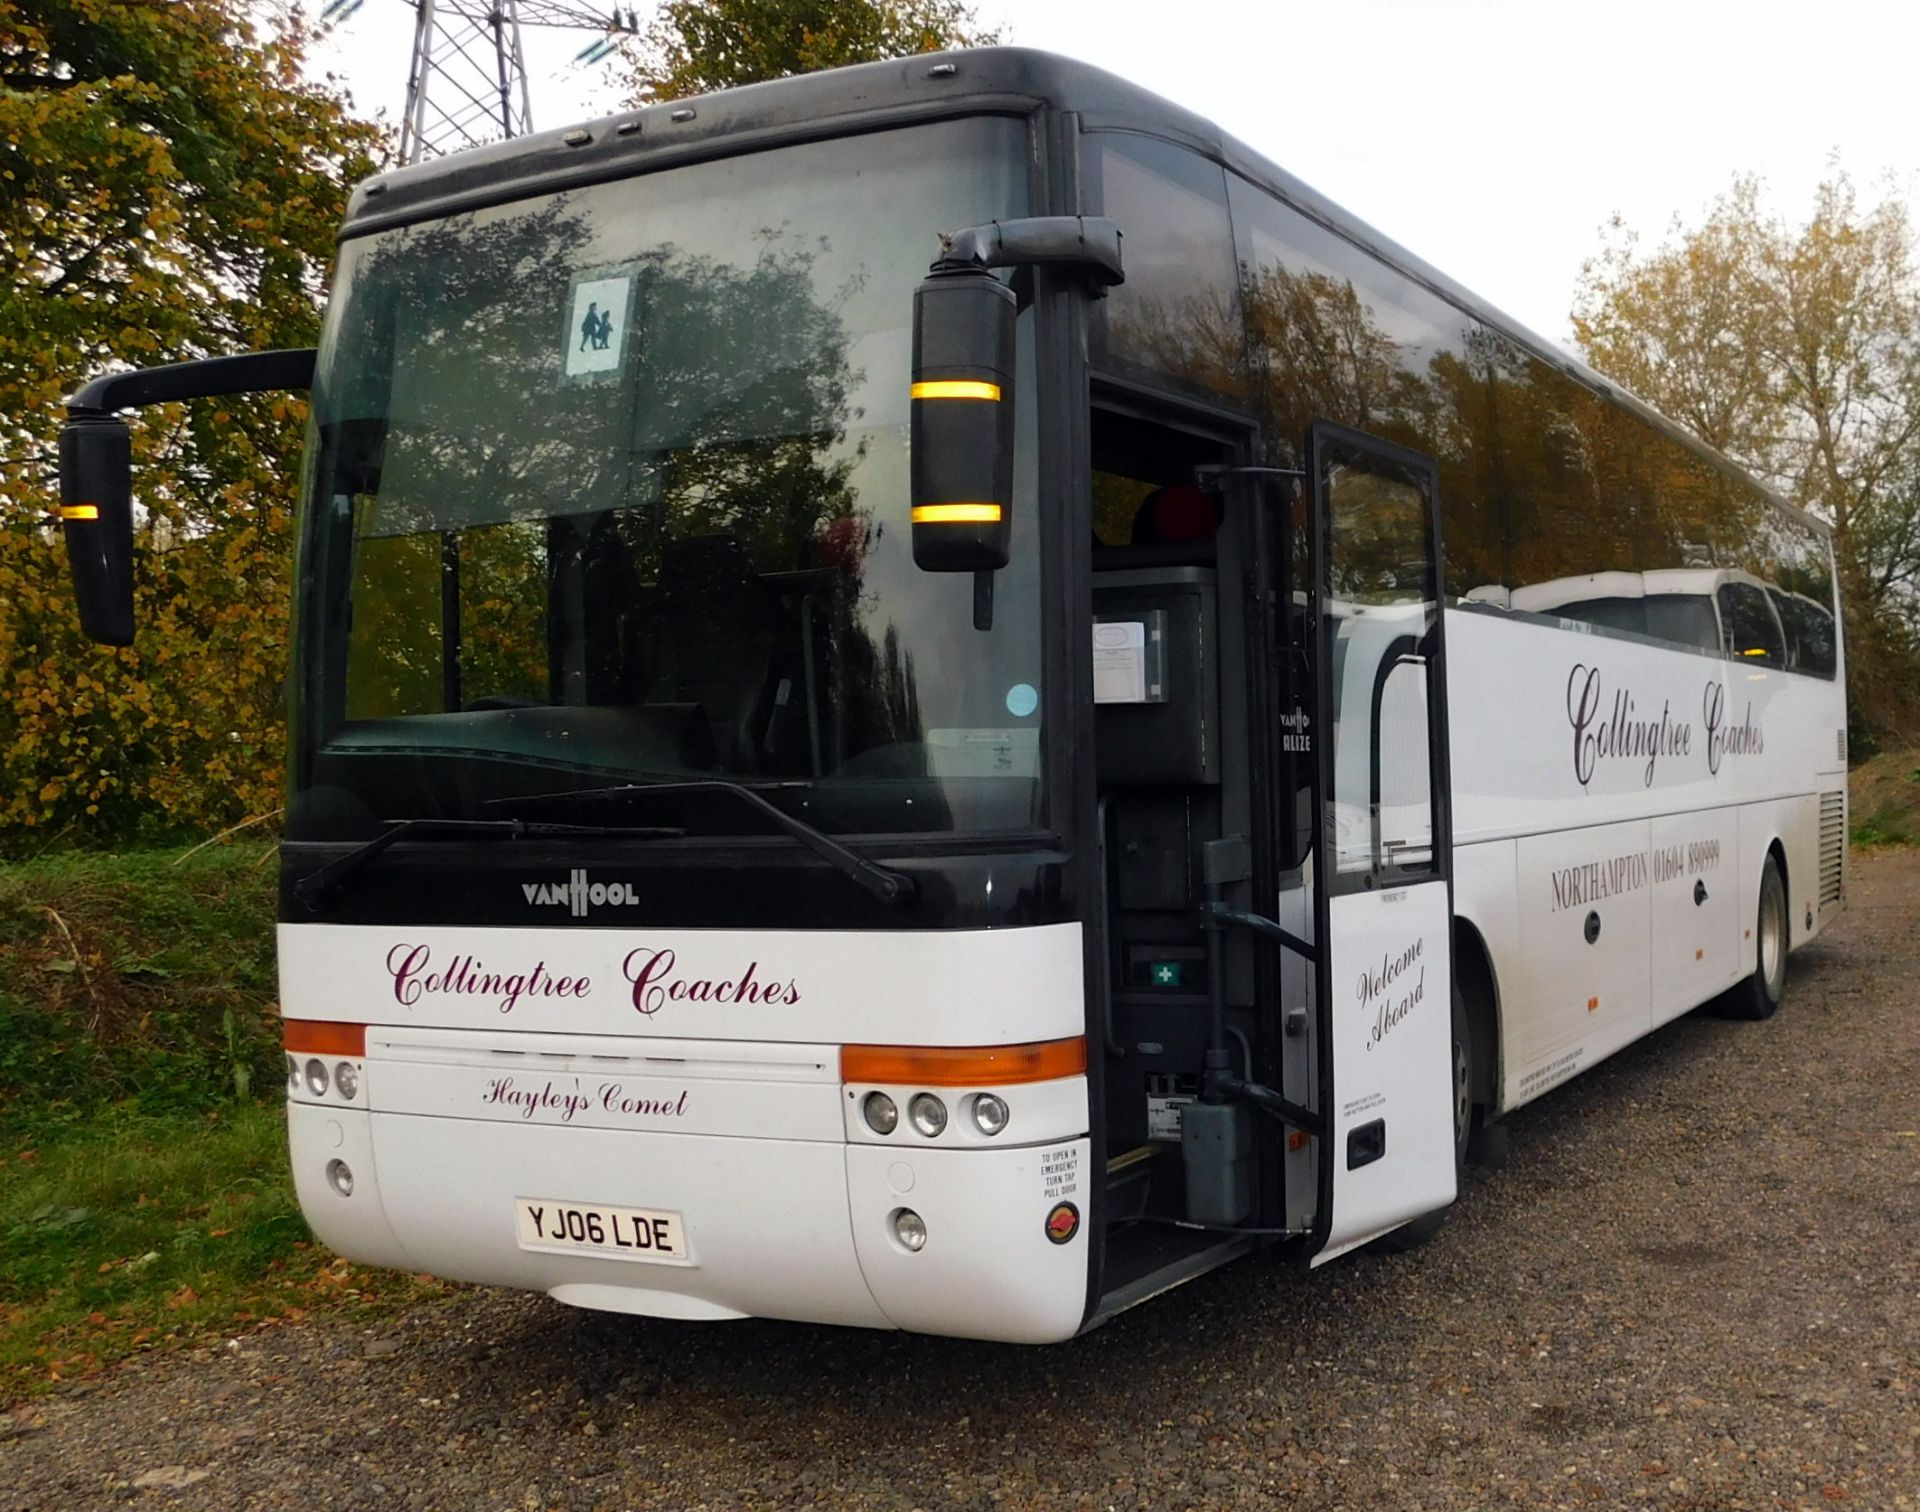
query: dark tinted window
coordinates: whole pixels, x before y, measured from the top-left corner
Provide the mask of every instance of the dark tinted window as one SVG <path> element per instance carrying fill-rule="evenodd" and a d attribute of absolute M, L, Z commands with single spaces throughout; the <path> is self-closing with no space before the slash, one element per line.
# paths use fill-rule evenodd
<path fill-rule="evenodd" d="M 908 512 L 910 320 L 931 230 L 1026 212 L 1026 133 L 1020 122 L 983 118 L 800 144 L 485 208 L 349 241 L 343 249 L 314 398 L 318 445 L 307 512 L 309 694 L 297 722 L 311 754 L 288 831 L 305 839 L 380 816 L 485 817 L 491 799 L 667 774 L 778 779 L 772 797 L 831 830 L 1024 829 L 1040 812 L 1042 680 L 1033 313 L 1020 317 L 1013 559 L 996 576 L 993 627 L 976 631 L 970 578 L 919 570 L 912 559 Z"/>
<path fill-rule="evenodd" d="M 1155 138 L 1111 132 L 1089 134 L 1086 156 L 1090 201 L 1122 228 L 1125 281 L 1095 306 L 1092 339 L 1096 365 L 1139 372 L 1182 388 L 1237 400 L 1246 390 L 1243 332 L 1233 238 L 1228 212 L 1224 170 L 1197 154 Z"/>
<path fill-rule="evenodd" d="M 1646 633 L 1646 618 L 1643 598 L 1621 597 L 1571 602 L 1555 611 L 1560 617 L 1583 622 L 1610 629 L 1640 634 Z"/>
<path fill-rule="evenodd" d="M 1771 587 L 1769 593 L 1786 635 L 1788 664 L 1792 669 L 1823 676 L 1831 676 L 1836 672 L 1837 654 L 1833 615 L 1810 598 L 1790 594 Z"/>
<path fill-rule="evenodd" d="M 1766 592 L 1754 584 L 1736 582 L 1722 585 L 1716 594 L 1721 614 L 1725 649 L 1729 655 L 1739 659 L 1757 661 L 1765 665 L 1783 667 L 1788 664 L 1781 627 Z"/>
<path fill-rule="evenodd" d="M 1228 178 L 1239 251 L 1252 395 L 1268 439 L 1300 447 L 1314 418 L 1334 420 L 1412 447 L 1437 460 L 1449 586 L 1456 595 L 1480 584 L 1504 584 L 1507 540 L 1492 505 L 1496 467 L 1483 386 L 1474 363 L 1482 337 L 1472 319 L 1418 285 L 1412 284 L 1292 207 L 1238 177 Z"/>
<path fill-rule="evenodd" d="M 1713 600 L 1703 594 L 1658 594 L 1647 596 L 1643 601 L 1647 633 L 1652 637 L 1688 648 L 1717 653 L 1723 643 Z"/>

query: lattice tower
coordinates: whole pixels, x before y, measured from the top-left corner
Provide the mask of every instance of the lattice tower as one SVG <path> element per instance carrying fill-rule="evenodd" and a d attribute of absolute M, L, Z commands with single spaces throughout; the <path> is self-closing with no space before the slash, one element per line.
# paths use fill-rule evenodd
<path fill-rule="evenodd" d="M 430 155 L 442 155 L 495 140 L 523 135 L 533 129 L 528 75 L 521 39 L 521 27 L 545 27 L 601 32 L 609 38 L 637 30 L 634 12 L 613 7 L 602 9 L 565 0 L 407 0 L 417 14 L 400 148 L 401 161 L 410 164 Z"/>

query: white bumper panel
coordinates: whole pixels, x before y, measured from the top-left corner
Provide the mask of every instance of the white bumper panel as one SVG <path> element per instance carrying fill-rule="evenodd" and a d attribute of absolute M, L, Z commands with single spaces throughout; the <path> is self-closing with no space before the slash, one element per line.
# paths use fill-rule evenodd
<path fill-rule="evenodd" d="M 365 1203 L 385 1216 L 328 1232 L 314 1224 L 322 1239 L 355 1259 L 395 1263 L 356 1242 L 377 1227 L 397 1235 L 407 1265 L 449 1278 L 549 1292 L 564 1302 L 656 1316 L 708 1319 L 754 1315 L 857 1326 L 889 1326 L 862 1279 L 849 1228 L 844 1151 L 842 1144 L 604 1130 L 376 1114 L 369 1120 L 380 1161 L 378 1184 L 357 1179 L 354 1197 L 342 1200 L 324 1185 L 325 1158 L 318 1160 L 312 1197 L 303 1171 L 300 1194 L 309 1217 Z M 521 1250 L 516 1235 L 515 1200 L 522 1197 L 585 1205 L 673 1211 L 683 1217 L 690 1257 L 684 1264 Z M 337 1117 L 317 1109 L 295 1108 L 293 1123 Z M 302 1141 L 295 1137 L 296 1169 L 302 1164 Z"/>
<path fill-rule="evenodd" d="M 895 1149 L 855 1144 L 844 1149 L 854 1238 L 866 1284 L 889 1321 L 901 1328 L 928 1333 L 1026 1343 L 1058 1342 L 1077 1333 L 1085 1311 L 1088 1270 L 1086 1223 L 1089 1143 L 1085 1138 L 1048 1145 L 1002 1149 Z M 892 1214 L 908 1207 L 924 1219 L 928 1236 L 924 1249 L 911 1253 L 894 1238 Z M 1070 1238 L 1058 1244 L 1048 1235 L 1048 1217 L 1064 1202 L 1073 1205 L 1077 1218 Z"/>
<path fill-rule="evenodd" d="M 415 1272 L 425 1268 L 400 1245 L 381 1204 L 378 1171 L 374 1160 L 371 1116 L 362 1108 L 333 1109 L 292 1101 L 287 1108 L 291 1165 L 301 1209 L 316 1237 L 336 1252 L 367 1264 Z M 333 1159 L 342 1159 L 354 1177 L 353 1196 L 342 1198 L 327 1181 L 326 1170 Z"/>
<path fill-rule="evenodd" d="M 1089 1143 L 1084 1138 L 1006 1149 L 916 1149 L 781 1139 L 705 1136 L 375 1113 L 294 1103 L 288 1109 L 293 1170 L 303 1210 L 319 1239 L 355 1261 L 543 1292 L 569 1304 L 660 1317 L 704 1320 L 754 1316 L 1036 1343 L 1069 1338 L 1084 1314 L 1088 1259 L 1085 1220 Z M 523 1250 L 516 1234 L 516 1198 L 677 1212 L 685 1224 L 689 1261 L 671 1263 Z M 911 1254 L 894 1237 L 893 1214 L 905 1206 L 922 1215 L 929 1236 L 925 1249 Z M 327 1181 L 327 1165 L 343 1159 L 353 1171 L 353 1195 L 342 1198 Z M 1064 1243 L 1049 1237 L 1048 1220 L 1065 1203 L 1077 1217 Z"/>

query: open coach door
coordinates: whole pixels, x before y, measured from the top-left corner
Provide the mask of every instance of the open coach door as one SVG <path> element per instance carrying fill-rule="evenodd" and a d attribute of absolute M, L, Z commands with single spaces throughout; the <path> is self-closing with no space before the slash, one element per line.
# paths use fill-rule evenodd
<path fill-rule="evenodd" d="M 1451 868 L 1441 561 L 1435 468 L 1431 458 L 1321 420 L 1309 433 L 1317 727 L 1333 736 L 1317 742 L 1318 820 L 1313 908 L 1324 969 L 1315 972 L 1320 1094 L 1328 1132 L 1320 1141 L 1313 1264 L 1320 1263 L 1452 1202 L 1463 1126 L 1455 1109 L 1459 1059 L 1452 1029 Z"/>

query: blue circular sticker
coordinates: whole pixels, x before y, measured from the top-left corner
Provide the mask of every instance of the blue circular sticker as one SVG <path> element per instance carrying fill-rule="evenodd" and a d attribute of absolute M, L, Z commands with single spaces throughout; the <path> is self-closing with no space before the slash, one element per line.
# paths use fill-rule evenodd
<path fill-rule="evenodd" d="M 1012 686 L 1007 692 L 1005 702 L 1010 713 L 1017 717 L 1026 717 L 1034 713 L 1038 706 L 1039 698 L 1037 691 L 1031 684 L 1019 683 Z"/>

